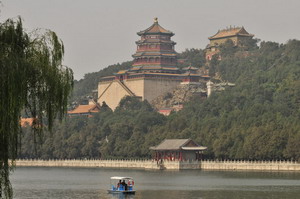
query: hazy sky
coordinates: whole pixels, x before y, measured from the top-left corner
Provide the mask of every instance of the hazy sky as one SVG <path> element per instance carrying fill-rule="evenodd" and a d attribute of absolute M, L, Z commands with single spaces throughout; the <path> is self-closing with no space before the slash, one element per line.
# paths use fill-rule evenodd
<path fill-rule="evenodd" d="M 153 17 L 158 17 L 159 23 L 165 28 L 175 33 L 173 40 L 177 42 L 176 49 L 178 53 L 188 48 L 204 48 L 208 43 L 208 37 L 214 35 L 218 30 L 231 26 L 244 26 L 247 31 L 262 40 L 283 43 L 290 39 L 300 39 L 300 0 L 176 0 L 54 0 L 2 0 L 0 17 L 2 21 L 8 18 L 13 18 L 19 15 L 23 18 L 25 28 L 29 31 L 39 28 L 44 28 L 54 30 L 65 44 L 65 55 L 64 64 L 72 68 L 76 79 L 81 79 L 87 72 L 95 72 L 109 65 L 131 60 L 136 48 L 135 42 L 139 39 L 136 33 L 149 27 L 153 22 Z"/>

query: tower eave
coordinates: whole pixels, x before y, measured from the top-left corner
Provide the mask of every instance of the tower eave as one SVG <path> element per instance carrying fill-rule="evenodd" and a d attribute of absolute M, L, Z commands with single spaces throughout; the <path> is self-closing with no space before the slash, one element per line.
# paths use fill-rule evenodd
<path fill-rule="evenodd" d="M 139 31 L 141 32 L 137 32 L 137 35 L 141 36 L 144 35 L 167 35 L 172 36 L 176 35 L 172 32 L 151 32 Z"/>

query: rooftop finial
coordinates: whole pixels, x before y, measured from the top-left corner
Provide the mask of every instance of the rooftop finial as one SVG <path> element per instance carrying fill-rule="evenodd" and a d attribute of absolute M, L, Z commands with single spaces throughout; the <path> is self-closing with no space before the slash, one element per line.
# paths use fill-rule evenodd
<path fill-rule="evenodd" d="M 158 18 L 156 16 L 154 19 L 154 23 L 158 23 Z"/>

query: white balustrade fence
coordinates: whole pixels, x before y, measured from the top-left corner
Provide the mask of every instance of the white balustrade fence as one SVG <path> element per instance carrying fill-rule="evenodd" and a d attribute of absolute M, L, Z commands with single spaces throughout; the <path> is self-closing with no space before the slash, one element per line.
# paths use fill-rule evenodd
<path fill-rule="evenodd" d="M 146 169 L 170 169 L 174 170 L 189 169 L 216 170 L 246 170 L 269 171 L 300 171 L 300 163 L 293 161 L 257 161 L 235 160 L 205 160 L 199 161 L 195 160 L 177 161 L 159 161 L 142 159 L 138 160 L 116 160 L 110 159 L 106 160 L 88 159 L 77 160 L 75 159 L 58 160 L 54 159 L 49 160 L 29 159 L 20 159 L 15 162 L 16 166 L 30 166 L 53 167 L 94 167 L 117 168 L 123 168 Z"/>

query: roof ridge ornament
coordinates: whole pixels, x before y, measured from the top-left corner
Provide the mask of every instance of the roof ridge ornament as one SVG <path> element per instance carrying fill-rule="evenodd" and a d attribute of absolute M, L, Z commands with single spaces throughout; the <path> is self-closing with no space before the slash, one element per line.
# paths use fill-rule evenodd
<path fill-rule="evenodd" d="M 154 19 L 154 23 L 158 23 L 158 18 L 156 16 Z"/>

